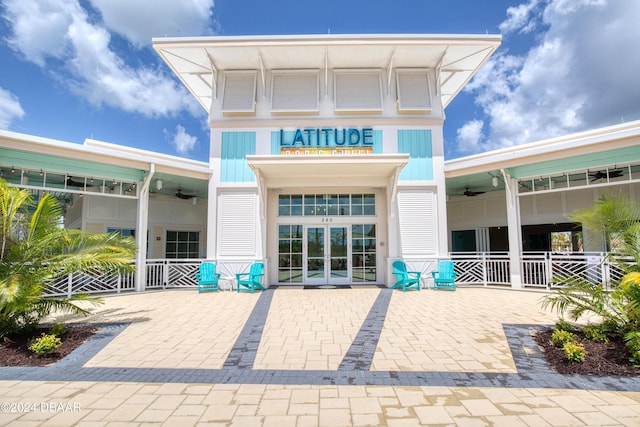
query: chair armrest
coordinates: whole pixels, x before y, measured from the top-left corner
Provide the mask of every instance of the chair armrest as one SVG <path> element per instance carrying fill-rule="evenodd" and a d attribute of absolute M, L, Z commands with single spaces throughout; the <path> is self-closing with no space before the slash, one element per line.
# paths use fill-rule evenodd
<path fill-rule="evenodd" d="M 407 277 L 410 278 L 415 278 L 419 279 L 421 276 L 421 272 L 407 272 Z"/>
<path fill-rule="evenodd" d="M 236 275 L 236 279 L 239 280 L 244 276 L 249 277 L 249 273 L 237 273 Z"/>

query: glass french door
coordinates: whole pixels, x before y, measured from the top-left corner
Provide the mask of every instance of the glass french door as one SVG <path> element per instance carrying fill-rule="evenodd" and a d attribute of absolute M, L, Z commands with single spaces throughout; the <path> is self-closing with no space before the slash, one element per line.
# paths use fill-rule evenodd
<path fill-rule="evenodd" d="M 342 226 L 313 225 L 305 227 L 305 252 L 306 267 L 304 271 L 304 282 L 310 284 L 345 284 L 350 282 L 351 276 L 349 258 L 350 238 L 349 227 Z"/>

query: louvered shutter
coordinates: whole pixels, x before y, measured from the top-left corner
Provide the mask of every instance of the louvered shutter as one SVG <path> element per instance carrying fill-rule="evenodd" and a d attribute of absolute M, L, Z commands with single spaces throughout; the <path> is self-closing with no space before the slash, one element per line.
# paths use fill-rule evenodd
<path fill-rule="evenodd" d="M 256 72 L 252 71 L 230 71 L 225 73 L 224 90 L 222 104 L 222 111 L 226 113 L 238 113 L 255 112 L 256 79 Z"/>
<path fill-rule="evenodd" d="M 319 109 L 318 104 L 318 72 L 314 70 L 306 72 L 280 72 L 274 71 L 272 77 L 272 109 L 274 113 L 281 112 L 318 112 Z"/>
<path fill-rule="evenodd" d="M 382 111 L 382 99 L 381 76 L 380 71 L 341 72 L 337 70 L 334 76 L 335 106 L 335 111 Z"/>
<path fill-rule="evenodd" d="M 431 110 L 431 101 L 429 87 L 428 76 L 426 71 L 402 71 L 396 70 L 398 111 L 403 112 L 427 112 Z"/>
<path fill-rule="evenodd" d="M 435 217 L 434 194 L 432 191 L 402 191 L 397 194 L 399 209 L 399 220 L 402 250 L 403 256 L 420 256 L 434 254 L 436 247 L 436 236 L 434 228 L 437 222 Z"/>
<path fill-rule="evenodd" d="M 256 236 L 257 194 L 249 192 L 240 192 L 236 193 L 221 193 L 219 197 L 220 215 L 219 228 L 218 232 L 219 238 L 219 254 L 222 256 L 243 256 L 250 257 L 255 255 L 256 251 Z"/>

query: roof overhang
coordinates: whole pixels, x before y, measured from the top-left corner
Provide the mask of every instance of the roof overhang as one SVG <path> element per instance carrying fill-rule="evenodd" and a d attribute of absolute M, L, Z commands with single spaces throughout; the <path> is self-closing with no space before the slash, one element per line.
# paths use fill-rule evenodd
<path fill-rule="evenodd" d="M 329 35 L 273 36 L 209 37 L 185 38 L 153 38 L 153 47 L 203 107 L 208 112 L 213 98 L 216 96 L 215 82 L 219 71 L 231 70 L 362 68 L 394 69 L 399 68 L 430 68 L 437 71 L 442 103 L 445 108 L 499 46 L 501 41 L 501 35 L 420 35 Z"/>
<path fill-rule="evenodd" d="M 408 154 L 372 154 L 373 155 L 333 156 L 247 156 L 248 165 L 256 172 L 259 179 L 263 181 L 266 188 L 283 188 L 295 186 L 314 187 L 343 187 L 347 186 L 384 187 L 394 186 L 399 172 L 407 163 L 409 159 Z"/>

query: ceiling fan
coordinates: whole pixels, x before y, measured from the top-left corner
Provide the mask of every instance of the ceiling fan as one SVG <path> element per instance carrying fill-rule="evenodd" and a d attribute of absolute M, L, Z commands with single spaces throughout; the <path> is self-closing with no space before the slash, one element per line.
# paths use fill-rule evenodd
<path fill-rule="evenodd" d="M 463 194 L 466 196 L 471 197 L 485 193 L 485 191 L 473 191 L 469 189 L 469 186 L 466 186 Z"/>
<path fill-rule="evenodd" d="M 195 195 L 183 194 L 181 188 L 178 188 L 177 193 L 174 195 L 178 198 L 186 200 L 192 199 Z"/>
<path fill-rule="evenodd" d="M 597 171 L 593 173 L 589 173 L 589 175 L 592 179 L 591 178 L 591 182 L 601 179 L 606 178 L 617 178 L 623 176 L 623 171 L 619 169 L 615 169 L 613 170 L 601 171 Z"/>

